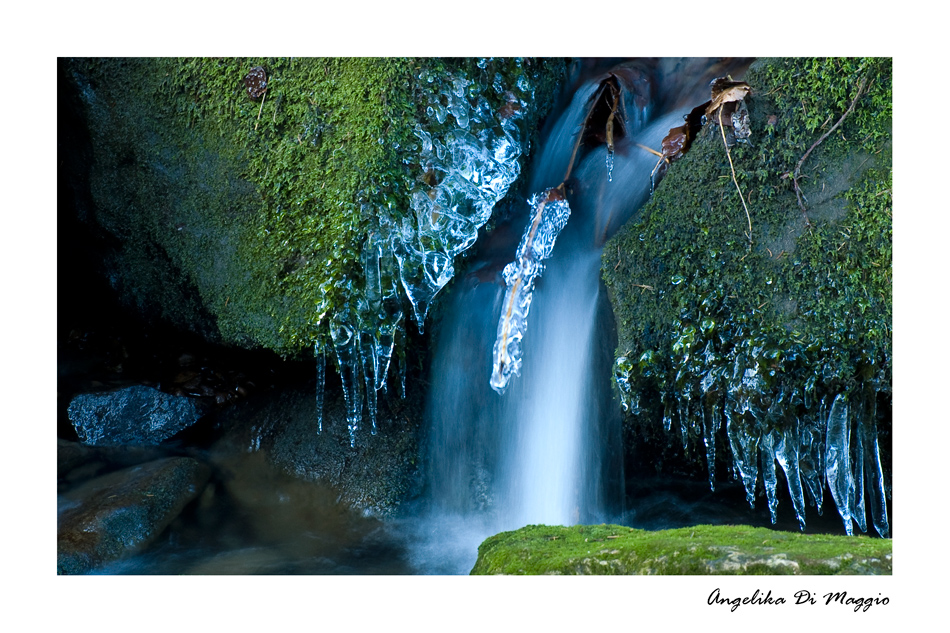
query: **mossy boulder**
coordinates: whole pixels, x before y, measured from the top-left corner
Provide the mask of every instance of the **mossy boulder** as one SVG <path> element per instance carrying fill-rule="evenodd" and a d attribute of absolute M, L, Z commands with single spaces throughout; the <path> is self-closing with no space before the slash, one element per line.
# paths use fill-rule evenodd
<path fill-rule="evenodd" d="M 86 157 L 81 161 L 63 160 L 66 168 L 83 171 L 68 182 L 88 182 L 88 205 L 77 212 L 102 246 L 103 272 L 125 303 L 151 319 L 164 321 L 228 345 L 270 349 L 285 355 L 298 355 L 326 335 L 323 317 L 357 303 L 365 285 L 361 251 L 369 233 L 379 229 L 380 213 L 397 220 L 410 211 L 410 194 L 427 175 L 419 160 L 419 130 L 431 131 L 446 121 L 428 108 L 445 78 L 466 77 L 466 98 L 483 97 L 492 113 L 517 104 L 527 146 L 566 67 L 563 60 L 505 59 L 315 58 L 199 58 L 63 59 L 61 108 L 74 108 L 88 130 L 87 146 L 63 147 L 65 154 Z M 261 67 L 267 79 L 266 92 L 250 95 L 243 80 L 252 68 Z M 63 134 L 64 142 L 82 142 L 83 135 Z"/>
<path fill-rule="evenodd" d="M 782 574 L 892 574 L 892 544 L 891 540 L 783 532 L 746 526 L 704 525 L 669 530 L 647 531 L 616 525 L 583 525 L 571 527 L 532 525 L 513 531 L 500 533 L 485 540 L 479 547 L 478 559 L 471 573 L 524 575 L 539 574 L 613 574 L 636 575 L 671 574 L 777 575 Z"/>
<path fill-rule="evenodd" d="M 890 58 L 758 59 L 743 78 L 753 87 L 746 100 L 751 123 L 751 144 L 738 143 L 727 153 L 719 126 L 708 121 L 685 157 L 673 163 L 640 214 L 605 246 L 602 268 L 619 329 L 615 376 L 625 410 L 627 428 L 679 424 L 687 456 L 711 468 L 728 453 L 726 442 L 711 434 L 727 416 L 735 426 L 757 427 L 756 437 L 803 428 L 813 419 L 821 437 L 833 398 L 846 394 L 855 428 L 869 429 L 866 437 L 878 436 L 885 477 L 889 478 L 888 438 L 890 430 L 892 355 L 892 319 L 891 62 Z M 804 212 L 795 191 L 795 175 L 799 174 Z M 733 180 L 733 167 L 749 216 Z"/>

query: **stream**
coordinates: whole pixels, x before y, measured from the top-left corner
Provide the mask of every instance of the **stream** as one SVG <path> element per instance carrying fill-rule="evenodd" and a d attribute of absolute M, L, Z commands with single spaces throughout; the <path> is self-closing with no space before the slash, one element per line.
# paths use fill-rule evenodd
<path fill-rule="evenodd" d="M 551 115 L 522 186 L 490 232 L 482 234 L 458 279 L 446 290 L 427 377 L 422 452 L 424 481 L 420 493 L 388 518 L 348 510 L 331 487 L 299 480 L 271 466 L 263 452 L 250 451 L 215 469 L 206 488 L 145 552 L 97 568 L 103 574 L 467 574 L 476 560 L 478 544 L 490 535 L 532 524 L 618 523 L 649 530 L 705 523 L 739 523 L 793 530 L 800 528 L 787 491 L 782 488 L 777 521 L 762 504 L 750 509 L 741 481 L 719 482 L 713 493 L 704 481 L 678 476 L 649 475 L 648 467 L 625 473 L 620 407 L 611 378 L 616 340 L 614 320 L 600 271 L 603 244 L 648 201 L 657 157 L 641 148 L 655 148 L 695 105 L 708 99 L 710 78 L 744 70 L 705 60 L 628 62 L 589 67 L 573 80 L 573 94 Z M 161 447 L 163 454 L 208 458 L 209 447 L 173 439 Z M 843 532 L 832 506 L 823 516 L 809 517 L 808 532 Z M 559 219 L 534 196 L 559 189 L 566 200 Z M 608 122 L 607 142 L 584 136 L 588 121 L 599 117 Z M 68 487 L 61 487 L 60 509 L 69 507 Z M 625 123 L 610 127 L 622 109 Z M 375 440 L 365 427 L 360 442 Z"/>

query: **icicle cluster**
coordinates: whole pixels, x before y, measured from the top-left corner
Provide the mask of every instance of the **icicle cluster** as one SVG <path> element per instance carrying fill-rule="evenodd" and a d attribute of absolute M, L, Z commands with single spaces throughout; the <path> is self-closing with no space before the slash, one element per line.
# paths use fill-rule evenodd
<path fill-rule="evenodd" d="M 519 158 L 523 152 L 519 123 L 524 103 L 509 92 L 510 103 L 498 113 L 493 112 L 487 100 L 479 95 L 478 85 L 463 77 L 451 78 L 438 93 L 431 93 L 427 113 L 442 125 L 451 118 L 455 123 L 432 132 L 417 128 L 416 134 L 421 144 L 420 160 L 428 183 L 422 181 L 411 196 L 411 212 L 389 224 L 391 247 L 398 261 L 401 282 L 412 305 L 417 325 L 422 332 L 429 305 L 436 294 L 454 275 L 453 259 L 476 243 L 479 229 L 489 220 L 495 204 L 503 198 L 520 173 Z"/>
<path fill-rule="evenodd" d="M 532 298 L 535 280 L 543 271 L 544 266 L 541 262 L 550 257 L 557 236 L 566 224 L 570 215 L 570 208 L 562 193 L 556 189 L 549 189 L 532 197 L 528 202 L 532 210 L 529 222 L 516 251 L 516 259 L 505 267 L 503 274 L 507 287 L 500 316 L 497 336 L 493 350 L 493 371 L 490 381 L 492 388 L 499 393 L 504 393 L 512 375 L 519 375 L 522 362 L 521 342 L 527 326 L 527 318 Z"/>
<path fill-rule="evenodd" d="M 348 282 L 347 295 L 356 299 L 329 316 L 323 304 L 319 319 L 330 336 L 316 341 L 318 429 L 322 430 L 325 356 L 330 346 L 343 383 L 351 447 L 355 446 L 356 434 L 366 416 L 372 433 L 376 433 L 377 393 L 386 390 L 387 376 L 395 350 L 397 358 L 400 396 L 405 396 L 405 360 L 402 354 L 405 329 L 402 294 L 408 298 L 420 333 L 433 297 L 454 277 L 454 258 L 475 244 L 479 229 L 490 219 L 495 204 L 503 198 L 520 173 L 520 158 L 525 150 L 524 113 L 534 99 L 530 80 L 522 73 L 515 86 L 506 86 L 500 73 L 488 78 L 489 60 L 479 60 L 480 77 L 472 78 L 460 72 L 434 74 L 423 70 L 418 79 L 428 86 L 427 120 L 414 130 L 419 142 L 415 152 L 403 160 L 408 165 L 420 165 L 422 173 L 409 194 L 409 209 L 379 208 L 365 210 L 365 216 L 379 222 L 368 231 L 361 255 L 363 279 Z M 486 98 L 491 89 L 506 104 L 494 111 Z"/>
<path fill-rule="evenodd" d="M 874 381 L 859 382 L 851 391 L 818 388 L 816 375 L 801 384 L 782 378 L 782 363 L 796 361 L 795 350 L 767 346 L 764 336 L 746 340 L 725 351 L 715 339 L 716 322 L 705 318 L 699 327 L 676 322 L 677 339 L 673 343 L 673 368 L 677 375 L 674 387 L 662 394 L 664 428 L 670 432 L 675 418 L 685 451 L 690 436 L 703 438 L 711 488 L 715 487 L 716 435 L 724 424 L 735 478 L 743 483 L 750 506 L 754 506 L 760 474 L 773 524 L 776 520 L 778 502 L 776 462 L 783 471 L 800 529 L 806 525 L 805 498 L 821 513 L 826 484 L 849 535 L 854 522 L 866 533 L 868 508 L 875 531 L 882 537 L 889 537 L 885 484 L 878 441 L 876 401 L 879 388 Z M 646 376 L 663 373 L 655 354 L 649 350 L 634 364 L 626 357 L 617 358 L 614 374 L 625 412 L 639 413 L 638 399 L 630 381 L 632 375 Z"/>

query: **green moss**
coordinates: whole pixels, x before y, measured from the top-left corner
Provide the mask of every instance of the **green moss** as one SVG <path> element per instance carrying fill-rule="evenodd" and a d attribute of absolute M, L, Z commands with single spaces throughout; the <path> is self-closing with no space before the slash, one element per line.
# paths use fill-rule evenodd
<path fill-rule="evenodd" d="M 615 525 L 576 526 L 572 527 L 532 525 L 512 532 L 504 532 L 486 539 L 479 547 L 479 555 L 471 574 L 729 574 L 892 574 L 892 544 L 890 540 L 781 532 L 746 526 L 715 526 L 705 525 L 652 532 Z"/>
<path fill-rule="evenodd" d="M 119 239 L 120 282 L 133 301 L 182 326 L 216 332 L 222 341 L 248 347 L 263 346 L 288 355 L 312 348 L 322 313 L 346 309 L 363 286 L 359 255 L 367 235 L 383 212 L 397 218 L 409 207 L 409 194 L 421 175 L 414 128 L 427 121 L 424 107 L 434 86 L 429 78 L 460 69 L 483 79 L 493 108 L 501 108 L 506 96 L 490 89 L 494 77 L 515 92 L 534 90 L 541 103 L 547 103 L 565 69 L 563 60 L 493 60 L 480 66 L 472 59 L 353 58 L 201 58 L 193 59 L 72 59 L 67 66 L 86 103 L 96 162 L 91 177 L 100 225 Z M 248 98 L 241 79 L 258 64 L 266 70 L 269 85 L 263 101 Z M 531 111 L 527 124 L 530 133 L 543 115 L 544 106 Z"/>
<path fill-rule="evenodd" d="M 759 60 L 744 77 L 754 88 L 747 100 L 753 129 L 752 147 L 740 144 L 731 150 L 737 177 L 751 214 L 752 242 L 748 239 L 748 222 L 736 190 L 718 127 L 708 124 L 688 154 L 673 165 L 640 215 L 608 243 L 604 252 L 604 273 L 617 319 L 619 344 L 616 374 L 633 407 L 652 422 L 670 415 L 676 399 L 690 393 L 714 400 L 740 384 L 750 367 L 758 372 L 760 417 L 779 427 L 799 413 L 803 398 L 817 402 L 841 392 L 890 392 L 891 367 L 891 64 L 889 58 Z M 849 107 L 863 78 L 867 87 L 842 125 L 814 149 L 802 166 L 802 186 L 807 199 L 809 227 L 796 199 L 791 177 L 803 156 Z"/>

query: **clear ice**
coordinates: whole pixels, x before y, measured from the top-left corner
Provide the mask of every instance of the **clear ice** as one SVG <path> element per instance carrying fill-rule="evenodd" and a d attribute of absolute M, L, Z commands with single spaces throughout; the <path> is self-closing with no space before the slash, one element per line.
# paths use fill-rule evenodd
<path fill-rule="evenodd" d="M 848 534 L 852 534 L 854 525 L 866 533 L 869 522 L 880 537 L 890 537 L 885 486 L 876 421 L 876 402 L 881 386 L 875 380 L 859 386 L 852 391 L 817 396 L 818 377 L 799 387 L 778 384 L 769 388 L 766 378 L 775 376 L 775 369 L 765 369 L 779 354 L 751 342 L 736 347 L 725 366 L 712 348 L 712 343 L 698 340 L 696 327 L 675 323 L 681 333 L 673 343 L 673 361 L 678 367 L 675 387 L 662 394 L 663 427 L 685 451 L 692 438 L 703 441 L 711 489 L 715 489 L 716 433 L 724 421 L 734 478 L 742 482 L 750 508 L 755 506 L 756 496 L 764 493 L 772 522 L 778 521 L 780 467 L 800 530 L 806 527 L 806 500 L 821 516 L 826 486 Z M 638 365 L 621 356 L 614 365 L 614 376 L 625 410 L 637 415 L 630 405 L 637 396 L 631 387 L 630 374 Z M 645 352 L 639 365 L 652 363 L 652 352 Z M 710 334 L 715 328 L 712 322 L 701 329 Z"/>
<path fill-rule="evenodd" d="M 405 398 L 406 363 L 404 349 L 406 321 L 401 296 L 407 297 L 420 334 L 432 299 L 455 276 L 454 259 L 475 244 L 479 230 L 489 220 L 495 207 L 519 176 L 527 139 L 524 127 L 524 114 L 534 107 L 532 82 L 523 74 L 515 85 L 508 85 L 501 74 L 493 71 L 493 59 L 480 59 L 471 77 L 461 70 L 436 74 L 423 71 L 418 80 L 429 87 L 424 120 L 414 129 L 417 142 L 402 162 L 421 168 L 409 198 L 408 208 L 367 208 L 364 216 L 372 218 L 360 257 L 363 278 L 348 280 L 343 292 L 351 299 L 347 306 L 326 318 L 326 304 L 319 305 L 315 317 L 319 333 L 314 345 L 317 370 L 317 428 L 322 432 L 325 347 L 332 344 L 333 358 L 343 381 L 350 445 L 354 446 L 365 412 L 372 434 L 377 430 L 377 394 L 387 391 L 387 378 L 396 353 L 395 368 L 399 396 Z M 493 110 L 485 94 L 505 95 L 507 106 Z"/>
<path fill-rule="evenodd" d="M 850 469 L 850 452 L 849 447 L 850 429 L 848 416 L 849 408 L 845 394 L 840 394 L 834 399 L 828 418 L 825 457 L 827 483 L 840 514 L 847 534 L 852 535 L 852 498 L 854 485 Z"/>
<path fill-rule="evenodd" d="M 570 206 L 558 189 L 549 189 L 534 195 L 528 202 L 532 210 L 527 226 L 516 251 L 516 259 L 505 267 L 503 274 L 507 287 L 502 305 L 496 339 L 493 349 L 493 370 L 490 383 L 495 392 L 504 393 L 512 375 L 519 375 L 522 362 L 521 342 L 526 330 L 528 313 L 532 298 L 535 280 L 543 271 L 544 266 L 541 262 L 550 257 L 557 236 L 566 224 L 570 215 Z"/>
<path fill-rule="evenodd" d="M 315 393 L 317 425 L 318 433 L 322 433 L 323 427 L 324 401 L 325 375 L 325 356 L 322 343 L 318 341 L 315 345 L 316 383 Z"/>

